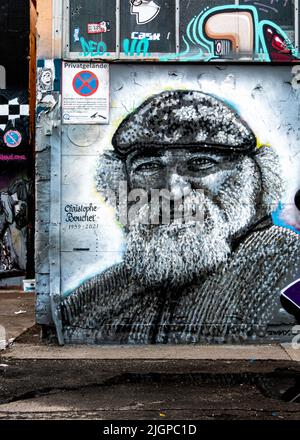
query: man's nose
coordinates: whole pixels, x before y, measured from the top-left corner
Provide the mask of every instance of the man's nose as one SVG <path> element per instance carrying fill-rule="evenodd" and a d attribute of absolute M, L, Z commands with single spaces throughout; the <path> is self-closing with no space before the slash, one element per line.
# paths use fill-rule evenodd
<path fill-rule="evenodd" d="M 171 194 L 171 197 L 175 200 L 179 199 L 189 194 L 190 190 L 191 190 L 191 186 L 189 182 L 185 177 L 180 175 L 176 173 L 171 173 L 169 179 L 169 188 L 168 188 Z"/>

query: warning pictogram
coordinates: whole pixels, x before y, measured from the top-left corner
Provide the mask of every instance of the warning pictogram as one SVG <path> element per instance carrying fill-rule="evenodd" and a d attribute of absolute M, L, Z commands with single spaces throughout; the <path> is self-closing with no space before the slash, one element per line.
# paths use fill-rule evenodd
<path fill-rule="evenodd" d="M 73 83 L 73 87 L 76 93 L 80 95 L 80 96 L 87 97 L 93 95 L 97 91 L 99 86 L 99 82 L 97 76 L 93 73 L 89 71 L 82 71 L 78 73 L 74 76 Z"/>
<path fill-rule="evenodd" d="M 20 145 L 22 141 L 22 136 L 20 132 L 16 130 L 8 130 L 10 131 L 6 132 L 3 138 L 4 142 L 8 148 L 9 147 L 12 148 L 16 147 Z"/>

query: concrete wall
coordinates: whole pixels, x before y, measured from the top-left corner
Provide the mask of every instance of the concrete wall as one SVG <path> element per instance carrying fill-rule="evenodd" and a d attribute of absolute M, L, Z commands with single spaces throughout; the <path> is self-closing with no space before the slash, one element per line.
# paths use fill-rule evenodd
<path fill-rule="evenodd" d="M 38 57 L 42 59 L 52 59 L 52 0 L 39 0 L 37 4 L 38 20 L 37 24 L 38 46 Z"/>

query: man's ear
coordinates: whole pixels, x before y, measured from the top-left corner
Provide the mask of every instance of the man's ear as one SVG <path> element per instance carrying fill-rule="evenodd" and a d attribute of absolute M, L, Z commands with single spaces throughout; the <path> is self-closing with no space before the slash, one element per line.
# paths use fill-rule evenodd
<path fill-rule="evenodd" d="M 280 162 L 278 156 L 274 150 L 270 147 L 266 146 L 261 146 L 263 147 L 258 148 L 255 154 L 254 158 L 259 168 L 261 174 L 262 186 L 262 191 L 261 198 L 262 208 L 265 214 L 269 214 L 276 209 L 279 202 L 282 196 L 284 190 L 284 186 L 282 176 L 282 172 Z"/>

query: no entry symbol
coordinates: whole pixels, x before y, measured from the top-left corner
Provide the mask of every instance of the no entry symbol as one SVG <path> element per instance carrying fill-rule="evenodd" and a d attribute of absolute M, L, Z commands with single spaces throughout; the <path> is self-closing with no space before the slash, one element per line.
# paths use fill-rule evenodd
<path fill-rule="evenodd" d="M 7 147 L 13 148 L 18 146 L 21 144 L 22 140 L 22 136 L 19 131 L 15 130 L 11 130 L 6 133 L 5 134 L 3 138 L 5 143 Z"/>
<path fill-rule="evenodd" d="M 73 88 L 77 94 L 81 96 L 86 97 L 93 95 L 97 90 L 99 85 L 99 82 L 97 76 L 93 73 L 89 71 L 82 71 L 78 73 L 74 76 L 73 83 Z"/>

